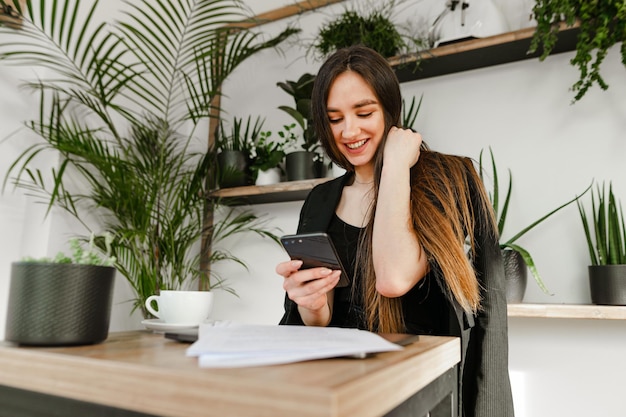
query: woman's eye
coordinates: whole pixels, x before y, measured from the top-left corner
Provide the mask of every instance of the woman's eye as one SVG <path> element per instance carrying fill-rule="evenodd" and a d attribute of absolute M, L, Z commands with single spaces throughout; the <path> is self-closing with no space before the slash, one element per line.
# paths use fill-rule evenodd
<path fill-rule="evenodd" d="M 340 118 L 329 118 L 329 123 L 331 124 L 335 124 L 339 123 L 342 119 Z"/>
<path fill-rule="evenodd" d="M 368 112 L 366 113 L 362 113 L 358 114 L 358 117 L 362 118 L 366 118 L 372 115 L 374 113 L 372 112 Z"/>

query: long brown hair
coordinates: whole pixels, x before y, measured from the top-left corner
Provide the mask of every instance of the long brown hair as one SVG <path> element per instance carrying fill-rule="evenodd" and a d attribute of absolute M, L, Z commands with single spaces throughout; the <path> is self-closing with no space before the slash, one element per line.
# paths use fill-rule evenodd
<path fill-rule="evenodd" d="M 498 238 L 492 209 L 481 181 L 471 159 L 433 152 L 424 145 L 417 164 L 411 170 L 411 208 L 413 229 L 428 258 L 431 271 L 440 282 L 450 298 L 454 298 L 467 313 L 476 313 L 480 308 L 481 298 L 479 284 L 471 259 L 476 249 L 478 235 Z M 372 87 L 384 111 L 385 134 L 379 146 L 375 159 L 375 182 L 373 204 L 370 212 L 375 213 L 383 156 L 387 133 L 392 126 L 400 124 L 402 105 L 399 83 L 392 69 L 384 58 L 369 48 L 362 46 L 354 46 L 338 50 L 323 64 L 316 78 L 312 98 L 312 111 L 316 130 L 323 146 L 332 161 L 349 171 L 355 170 L 337 148 L 329 125 L 326 106 L 329 90 L 336 77 L 346 71 L 353 71 L 358 74 Z M 402 311 L 401 299 L 384 297 L 376 291 L 376 279 L 372 258 L 372 234 L 375 216 L 371 216 L 362 236 L 356 262 L 363 279 L 363 295 L 369 330 L 384 332 L 400 332 L 405 330 Z M 469 254 L 466 253 L 466 242 L 469 243 Z"/>

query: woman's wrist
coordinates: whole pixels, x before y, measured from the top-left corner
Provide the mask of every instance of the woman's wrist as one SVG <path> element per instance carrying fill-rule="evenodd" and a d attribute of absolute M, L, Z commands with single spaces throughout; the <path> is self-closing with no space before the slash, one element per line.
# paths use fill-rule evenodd
<path fill-rule="evenodd" d="M 310 326 L 316 326 L 325 327 L 330 323 L 332 314 L 330 306 L 327 301 L 320 309 L 313 310 L 305 307 L 298 306 L 299 313 L 305 325 Z"/>

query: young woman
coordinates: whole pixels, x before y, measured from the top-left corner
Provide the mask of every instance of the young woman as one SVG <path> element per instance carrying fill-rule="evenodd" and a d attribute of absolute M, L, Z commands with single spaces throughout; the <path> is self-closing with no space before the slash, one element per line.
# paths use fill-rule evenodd
<path fill-rule="evenodd" d="M 332 161 L 347 170 L 344 176 L 318 186 L 309 194 L 301 210 L 298 233 L 326 231 L 331 236 L 351 281 L 350 287 L 335 288 L 341 272 L 322 268 L 300 270 L 300 261 L 281 262 L 275 269 L 284 278 L 285 312 L 280 324 L 355 327 L 377 332 L 405 332 L 418 334 L 453 335 L 461 338 L 462 351 L 459 372 L 459 414 L 468 417 L 505 417 L 514 415 L 509 379 L 506 304 L 503 282 L 504 275 L 493 211 L 471 159 L 434 152 L 425 147 L 420 134 L 400 126 L 402 99 L 397 78 L 385 59 L 372 50 L 361 45 L 337 51 L 323 64 L 316 78 L 312 99 L 315 127 L 324 148 Z"/>

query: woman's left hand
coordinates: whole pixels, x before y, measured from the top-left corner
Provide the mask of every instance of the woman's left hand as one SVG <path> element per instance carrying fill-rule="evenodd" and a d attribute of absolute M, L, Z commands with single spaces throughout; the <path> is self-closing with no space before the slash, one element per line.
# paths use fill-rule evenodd
<path fill-rule="evenodd" d="M 384 161 L 389 161 L 400 166 L 404 165 L 409 168 L 416 164 L 419 158 L 422 141 L 422 135 L 410 129 L 403 129 L 394 126 L 389 131 L 384 151 Z"/>

